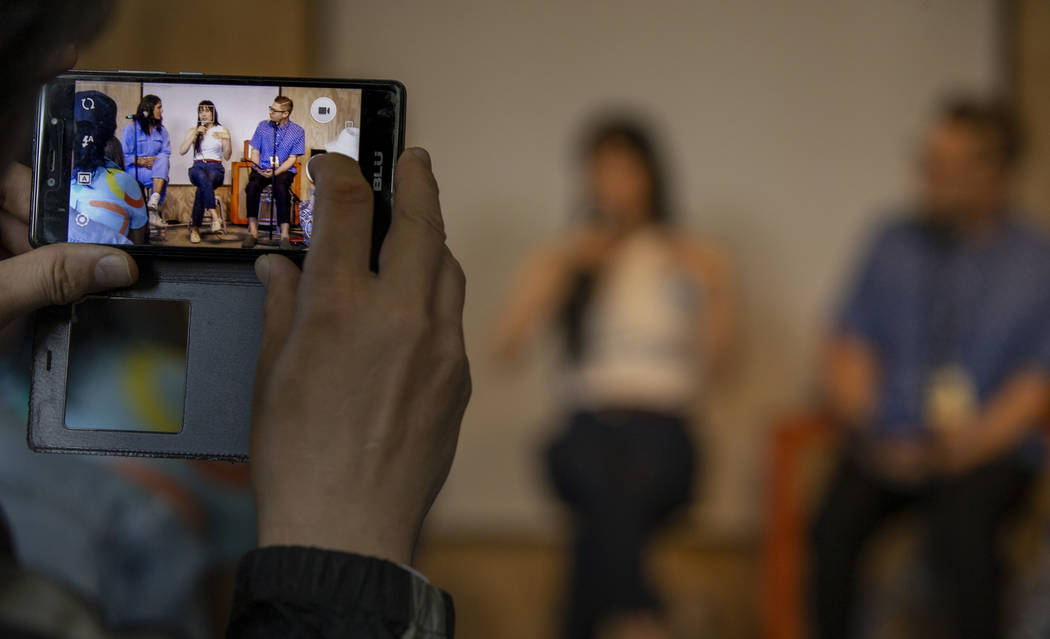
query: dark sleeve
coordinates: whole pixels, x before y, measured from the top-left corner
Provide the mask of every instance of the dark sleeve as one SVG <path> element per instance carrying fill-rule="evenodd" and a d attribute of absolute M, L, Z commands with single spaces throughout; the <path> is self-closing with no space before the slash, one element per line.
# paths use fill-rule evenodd
<path fill-rule="evenodd" d="M 8 522 L 1 506 L 0 509 L 0 561 L 9 560 L 13 563 L 15 555 L 14 548 L 13 539 Z"/>
<path fill-rule="evenodd" d="M 423 639 L 449 639 L 453 637 L 454 617 L 451 597 L 394 563 L 360 555 L 300 547 L 267 547 L 250 552 L 240 562 L 227 639 L 282 637 L 287 639 L 306 638 L 400 639 L 409 637 Z"/>

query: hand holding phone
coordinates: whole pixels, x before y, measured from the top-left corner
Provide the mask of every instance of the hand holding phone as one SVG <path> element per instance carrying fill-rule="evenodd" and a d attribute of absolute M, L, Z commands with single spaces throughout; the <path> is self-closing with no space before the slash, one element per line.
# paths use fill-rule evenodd
<path fill-rule="evenodd" d="M 316 182 L 314 245 L 301 271 L 283 255 L 263 256 L 256 264 L 256 271 L 267 290 L 262 344 L 256 373 L 252 423 L 252 479 L 256 497 L 260 545 L 312 546 L 369 555 L 409 564 L 421 524 L 449 472 L 471 387 L 462 327 L 465 280 L 461 268 L 446 246 L 437 188 L 426 151 L 409 148 L 396 167 L 396 194 L 391 226 L 380 257 L 380 273 L 370 273 L 368 256 L 373 197 L 356 161 L 335 152 L 314 158 L 310 167 Z M 287 388 L 299 388 L 297 401 L 287 402 Z"/>
<path fill-rule="evenodd" d="M 404 124 L 404 87 L 395 82 L 165 75 L 161 74 L 70 72 L 48 82 L 40 96 L 37 127 L 31 240 L 37 245 L 58 243 L 38 255 L 92 255 L 115 254 L 128 259 L 116 249 L 91 245 L 73 246 L 66 242 L 105 242 L 140 257 L 144 282 L 73 308 L 60 306 L 36 317 L 29 439 L 34 450 L 200 457 L 245 460 L 249 457 L 252 376 L 261 333 L 264 292 L 250 266 L 261 250 L 283 251 L 299 262 L 313 250 L 284 247 L 287 224 L 293 241 L 300 239 L 292 195 L 309 199 L 312 182 L 294 172 L 274 178 L 259 176 L 257 165 L 234 162 L 210 135 L 194 143 L 202 101 L 213 102 L 213 122 L 228 131 L 231 139 L 248 141 L 254 157 L 310 157 L 310 145 L 325 141 L 323 121 L 311 104 L 319 89 L 361 125 L 359 151 L 367 160 L 356 166 L 372 207 L 362 234 L 331 240 L 340 243 L 364 243 L 364 267 L 376 272 L 393 200 L 393 165 L 402 147 Z M 124 375 L 105 376 L 105 393 L 85 393 L 82 372 L 90 370 L 92 330 L 103 330 L 107 314 L 158 313 L 162 305 L 178 320 L 164 343 L 176 350 L 169 361 L 155 358 L 155 368 L 164 364 L 166 386 L 153 378 L 146 393 L 126 387 Z M 172 229 L 151 244 L 136 244 L 128 231 L 147 228 L 147 206 L 163 205 L 166 217 L 190 216 L 196 190 L 211 184 L 215 190 L 223 173 L 236 196 L 197 217 L 197 228 Z M 185 152 L 170 153 L 169 140 L 119 116 L 138 111 L 130 94 L 156 97 L 164 104 L 165 130 L 186 131 Z M 96 280 L 72 287 L 54 302 L 71 301 L 88 291 L 128 284 L 138 272 L 121 262 L 123 280 L 102 286 Z M 122 353 L 113 365 L 126 366 L 141 360 L 136 341 L 122 337 L 112 352 Z M 279 96 L 284 109 L 296 114 L 276 131 L 264 114 Z M 224 231 L 193 243 L 193 232 L 217 221 Z M 143 397 L 166 410 L 163 421 L 134 400 Z M 156 157 L 152 171 L 135 170 L 134 151 L 141 157 Z M 244 238 L 260 230 L 258 248 L 247 247 Z M 161 188 L 167 195 L 163 204 L 151 197 Z M 277 196 L 266 202 L 260 195 L 277 191 Z M 99 405 L 93 398 L 113 398 Z M 253 220 L 248 211 L 265 214 Z M 270 230 L 261 228 L 267 215 Z M 98 311 L 93 322 L 89 306 Z"/>
<path fill-rule="evenodd" d="M 0 328 L 22 315 L 47 305 L 67 304 L 93 292 L 130 285 L 138 278 L 138 269 L 133 259 L 119 249 L 90 245 L 58 245 L 32 249 L 28 241 L 28 226 L 30 218 L 30 196 L 33 187 L 31 170 L 22 164 L 11 164 L 4 172 L 0 186 L 0 219 L 3 231 L 0 241 L 0 280 L 8 283 L 4 295 L 0 296 Z"/>

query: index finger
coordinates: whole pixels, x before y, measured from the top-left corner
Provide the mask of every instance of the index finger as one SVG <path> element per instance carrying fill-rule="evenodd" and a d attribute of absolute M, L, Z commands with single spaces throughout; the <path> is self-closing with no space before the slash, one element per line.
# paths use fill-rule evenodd
<path fill-rule="evenodd" d="M 8 212 L 23 223 L 28 225 L 30 217 L 30 206 L 32 187 L 32 172 L 29 167 L 18 163 L 12 163 L 5 172 L 0 183 L 0 209 Z"/>
<path fill-rule="evenodd" d="M 304 274 L 312 277 L 370 275 L 369 264 L 373 215 L 373 190 L 364 178 L 357 162 L 344 154 L 328 153 L 311 159 L 309 170 L 315 182 L 314 227 L 309 255 L 304 266 Z"/>

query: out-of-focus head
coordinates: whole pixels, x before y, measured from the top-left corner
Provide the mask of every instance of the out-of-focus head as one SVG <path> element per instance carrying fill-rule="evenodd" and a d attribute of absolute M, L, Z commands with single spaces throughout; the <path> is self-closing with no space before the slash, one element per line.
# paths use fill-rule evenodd
<path fill-rule="evenodd" d="M 75 120 L 76 140 L 74 144 L 75 158 L 75 166 L 78 171 L 92 172 L 105 164 L 105 154 L 106 144 L 115 134 L 117 105 L 111 98 L 98 91 L 76 92 L 74 97 L 75 103 L 74 114 Z"/>
<path fill-rule="evenodd" d="M 1021 142 L 1017 122 L 1011 109 L 1002 101 L 959 96 L 944 103 L 931 123 L 924 139 L 919 161 L 918 180 L 918 193 L 922 207 L 927 214 L 943 221 L 950 221 L 993 213 L 1004 204 L 1009 192 L 1010 178 L 1021 152 Z"/>
<path fill-rule="evenodd" d="M 581 148 L 581 154 L 590 209 L 596 223 L 622 228 L 632 228 L 651 222 L 667 222 L 670 214 L 667 198 L 667 180 L 654 137 L 649 128 L 637 116 L 617 115 L 597 119 L 584 136 Z"/>
<path fill-rule="evenodd" d="M 79 0 L 3 0 L 0 5 L 0 74 L 4 81 L 4 90 L 0 100 L 0 115 L 12 137 L 0 152 L 0 166 L 4 166 L 21 153 L 29 138 L 35 113 L 35 100 L 41 85 L 55 75 L 75 64 L 77 47 L 87 43 L 96 35 L 111 13 L 113 1 L 83 2 Z"/>

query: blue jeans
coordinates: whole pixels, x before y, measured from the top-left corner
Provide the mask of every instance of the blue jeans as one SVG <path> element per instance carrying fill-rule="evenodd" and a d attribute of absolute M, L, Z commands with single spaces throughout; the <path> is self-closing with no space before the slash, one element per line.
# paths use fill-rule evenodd
<path fill-rule="evenodd" d="M 202 223 L 204 210 L 216 208 L 215 189 L 223 185 L 225 171 L 224 166 L 220 163 L 197 160 L 188 171 L 190 181 L 197 187 L 192 213 L 192 219 L 191 226 L 200 227 Z"/>

